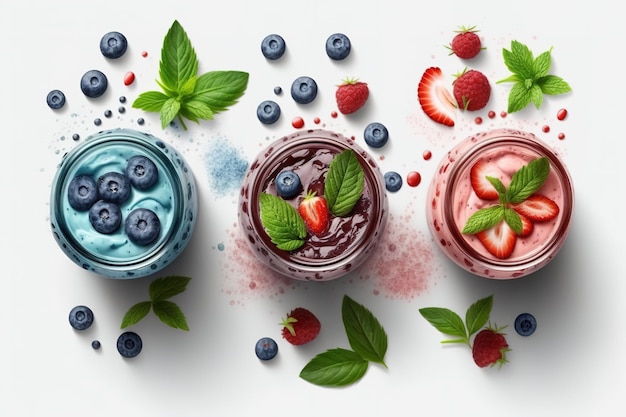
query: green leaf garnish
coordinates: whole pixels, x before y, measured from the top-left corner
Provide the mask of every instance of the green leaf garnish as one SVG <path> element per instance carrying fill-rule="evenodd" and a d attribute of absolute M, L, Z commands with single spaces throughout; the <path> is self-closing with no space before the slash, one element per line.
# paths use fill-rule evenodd
<path fill-rule="evenodd" d="M 163 41 L 159 71 L 160 79 L 156 82 L 164 92 L 152 91 L 141 93 L 133 103 L 132 107 L 151 112 L 160 112 L 161 127 L 164 128 L 177 118 L 185 130 L 186 128 L 183 117 L 197 123 L 201 120 L 212 120 L 215 114 L 226 110 L 237 102 L 246 90 L 249 77 L 248 72 L 236 71 L 213 71 L 198 76 L 198 60 L 194 49 L 185 31 L 178 21 L 174 21 Z"/>
<path fill-rule="evenodd" d="M 325 182 L 324 195 L 327 201 L 330 212 L 337 216 L 344 216 L 350 213 L 361 196 L 364 186 L 364 174 L 363 169 L 357 158 L 353 150 L 347 149 L 336 155 L 330 163 Z"/>
<path fill-rule="evenodd" d="M 259 197 L 260 207 L 260 216 L 262 224 L 271 240 L 281 250 L 291 251 L 299 248 L 304 244 L 307 233 L 304 221 L 295 208 L 281 198 L 267 193 L 261 193 Z"/>
<path fill-rule="evenodd" d="M 551 95 L 563 94 L 571 91 L 569 84 L 560 77 L 549 74 L 551 63 L 551 48 L 535 58 L 530 50 L 526 45 L 514 40 L 511 44 L 511 50 L 503 49 L 503 56 L 505 64 L 512 74 L 496 83 L 510 82 L 514 83 L 510 91 L 508 99 L 508 112 L 512 113 L 521 110 L 532 102 L 538 110 L 542 103 L 544 94 Z"/>
<path fill-rule="evenodd" d="M 339 348 L 335 348 L 327 351 L 316 356 L 304 366 L 299 375 L 301 378 L 311 383 L 322 386 L 344 386 L 349 385 L 362 378 L 368 368 L 369 363 L 357 353 L 350 350 Z"/>

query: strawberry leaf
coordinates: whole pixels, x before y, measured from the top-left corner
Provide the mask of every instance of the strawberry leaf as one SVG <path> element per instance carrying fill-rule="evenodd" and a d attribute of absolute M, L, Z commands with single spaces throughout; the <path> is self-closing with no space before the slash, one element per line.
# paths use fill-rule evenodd
<path fill-rule="evenodd" d="M 329 209 L 335 216 L 344 216 L 350 213 L 361 196 L 364 186 L 364 174 L 363 169 L 354 152 L 348 149 L 336 155 L 330 163 L 326 179 L 325 186 L 324 195 L 328 203 Z"/>
<path fill-rule="evenodd" d="M 132 325 L 137 324 L 141 320 L 149 313 L 152 306 L 152 301 L 144 301 L 134 305 L 127 311 L 122 320 L 121 327 L 123 329 Z"/>
<path fill-rule="evenodd" d="M 357 353 L 346 349 L 336 348 L 317 355 L 309 362 L 305 366 L 301 371 L 299 375 L 301 378 L 311 383 L 322 386 L 345 386 L 353 383 L 361 379 L 367 370 L 369 363 Z"/>
<path fill-rule="evenodd" d="M 458 314 L 447 308 L 433 307 L 427 307 L 419 309 L 420 314 L 434 327 L 439 331 L 447 335 L 459 337 L 460 339 L 444 340 L 440 343 L 462 343 L 469 344 L 469 339 L 465 325 L 462 318 Z"/>
<path fill-rule="evenodd" d="M 155 314 L 161 321 L 171 327 L 187 331 L 189 330 L 185 316 L 178 305 L 168 300 L 160 300 L 153 302 L 152 308 Z"/>
<path fill-rule="evenodd" d="M 469 307 L 467 311 L 465 320 L 469 338 L 475 333 L 486 325 L 489 319 L 493 304 L 493 295 L 478 300 Z"/>
<path fill-rule="evenodd" d="M 369 310 L 346 295 L 345 294 L 342 304 L 342 317 L 349 343 L 353 350 L 359 354 L 365 360 L 385 365 L 384 358 L 388 345 L 387 335 L 385 331 L 373 314 Z"/>
<path fill-rule="evenodd" d="M 307 233 L 304 221 L 295 208 L 281 198 L 276 196 L 265 193 L 261 193 L 259 197 L 260 205 L 260 215 L 262 224 L 271 240 L 279 249 L 289 251 L 297 249 L 303 245 Z"/>

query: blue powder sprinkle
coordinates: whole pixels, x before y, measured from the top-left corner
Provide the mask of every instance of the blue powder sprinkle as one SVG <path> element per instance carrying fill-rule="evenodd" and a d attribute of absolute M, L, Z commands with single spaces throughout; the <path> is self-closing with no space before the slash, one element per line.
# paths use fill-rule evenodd
<path fill-rule="evenodd" d="M 222 197 L 232 192 L 238 192 L 241 185 L 248 166 L 248 162 L 243 156 L 242 152 L 237 149 L 224 138 L 216 138 L 210 143 L 206 158 L 206 167 L 208 175 L 209 185 L 216 196 Z"/>

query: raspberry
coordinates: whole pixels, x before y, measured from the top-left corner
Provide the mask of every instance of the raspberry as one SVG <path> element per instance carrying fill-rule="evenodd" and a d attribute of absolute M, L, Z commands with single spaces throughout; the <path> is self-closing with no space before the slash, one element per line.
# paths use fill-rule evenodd
<path fill-rule="evenodd" d="M 477 56 L 483 48 L 479 37 L 476 33 L 475 26 L 469 28 L 461 27 L 457 34 L 453 39 L 449 47 L 450 51 L 450 55 L 454 54 L 463 59 L 470 59 Z"/>
<path fill-rule="evenodd" d="M 457 102 L 459 108 L 470 111 L 480 110 L 486 106 L 490 98 L 491 87 L 487 78 L 482 72 L 475 70 L 470 70 L 462 72 L 453 83 L 453 94 Z"/>

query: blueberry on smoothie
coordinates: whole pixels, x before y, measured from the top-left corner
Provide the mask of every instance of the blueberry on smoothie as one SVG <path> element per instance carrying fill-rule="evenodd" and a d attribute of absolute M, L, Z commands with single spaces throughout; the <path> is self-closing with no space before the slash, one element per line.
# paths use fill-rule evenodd
<path fill-rule="evenodd" d="M 94 318 L 93 312 L 89 307 L 82 305 L 78 305 L 71 309 L 69 316 L 69 322 L 72 327 L 77 330 L 84 330 L 88 328 L 92 325 Z"/>
<path fill-rule="evenodd" d="M 52 109 L 56 110 L 61 108 L 65 105 L 66 99 L 64 93 L 61 91 L 56 89 L 49 92 L 46 99 L 48 106 Z"/>
<path fill-rule="evenodd" d="M 160 232 L 160 221 L 157 215 L 151 210 L 144 208 L 136 208 L 127 217 L 125 221 L 125 231 L 131 241 L 139 245 L 147 245 L 153 242 L 158 236 Z"/>
<path fill-rule="evenodd" d="M 311 102 L 316 98 L 318 90 L 318 86 L 313 78 L 306 76 L 302 76 L 295 79 L 291 87 L 291 95 L 294 100 L 295 101 L 300 104 L 307 104 Z"/>
<path fill-rule="evenodd" d="M 128 358 L 134 358 L 141 352 L 142 348 L 142 340 L 140 336 L 134 332 L 128 331 L 123 333 L 118 337 L 117 342 L 117 349 L 121 356 Z"/>
<path fill-rule="evenodd" d="M 119 32 L 113 31 L 108 33 L 107 33 L 101 38 L 100 45 L 100 49 L 102 54 L 106 57 L 112 59 L 116 59 L 121 57 L 127 51 L 128 43 L 126 37 Z"/>
<path fill-rule="evenodd" d="M 102 200 L 98 200 L 89 210 L 89 221 L 96 231 L 103 234 L 111 234 L 117 231 L 121 225 L 122 217 L 121 211 L 118 205 L 113 203 Z"/>
<path fill-rule="evenodd" d="M 131 185 L 140 190 L 146 190 L 152 187 L 158 181 L 158 169 L 152 160 L 142 155 L 137 155 L 130 158 L 127 163 L 125 173 Z"/>
<path fill-rule="evenodd" d="M 261 50 L 264 57 L 270 60 L 274 60 L 278 59 L 284 55 L 286 48 L 286 44 L 284 40 L 280 35 L 276 34 L 270 34 L 265 37 L 262 41 L 261 46 Z"/>
<path fill-rule="evenodd" d="M 375 148 L 380 148 L 384 146 L 387 142 L 389 138 L 389 133 L 387 128 L 382 123 L 374 122 L 367 125 L 364 131 L 364 140 L 370 147 Z"/>
<path fill-rule="evenodd" d="M 72 179 L 68 187 L 68 201 L 71 207 L 80 211 L 87 211 L 98 199 L 98 190 L 96 182 L 90 175 L 80 174 Z"/>
<path fill-rule="evenodd" d="M 522 336 L 529 336 L 535 332 L 537 325 L 536 319 L 532 314 L 528 313 L 523 313 L 518 315 L 514 323 L 514 326 L 517 333 Z"/>
<path fill-rule="evenodd" d="M 289 199 L 299 194 L 301 187 L 301 181 L 299 176 L 294 172 L 290 170 L 286 170 L 279 173 L 275 180 L 276 190 L 279 196 L 285 199 Z"/>
<path fill-rule="evenodd" d="M 279 119 L 281 112 L 280 106 L 275 102 L 271 100 L 268 100 L 261 102 L 257 108 L 257 116 L 260 122 L 267 124 L 273 124 Z"/>
<path fill-rule="evenodd" d="M 278 351 L 278 346 L 275 340 L 271 338 L 267 337 L 263 337 L 256 342 L 255 348 L 255 352 L 258 358 L 264 361 L 273 359 L 277 355 Z"/>
<path fill-rule="evenodd" d="M 122 204 L 129 198 L 131 191 L 131 184 L 127 176 L 117 172 L 109 172 L 100 176 L 97 182 L 99 195 L 102 200 L 117 204 Z"/>
<path fill-rule="evenodd" d="M 81 90 L 85 96 L 92 98 L 96 98 L 102 96 L 106 91 L 108 86 L 108 82 L 107 78 L 104 73 L 98 70 L 88 70 L 82 77 L 80 82 L 80 86 Z"/>
<path fill-rule="evenodd" d="M 397 192 L 402 186 L 403 182 L 402 178 L 399 173 L 393 171 L 389 171 L 384 174 L 384 180 L 387 191 L 392 192 Z"/>
<path fill-rule="evenodd" d="M 343 60 L 350 54 L 351 50 L 351 43 L 349 39 L 345 34 L 341 33 L 337 33 L 330 35 L 327 39 L 325 49 L 326 47 L 326 52 L 329 57 L 334 60 Z"/>

